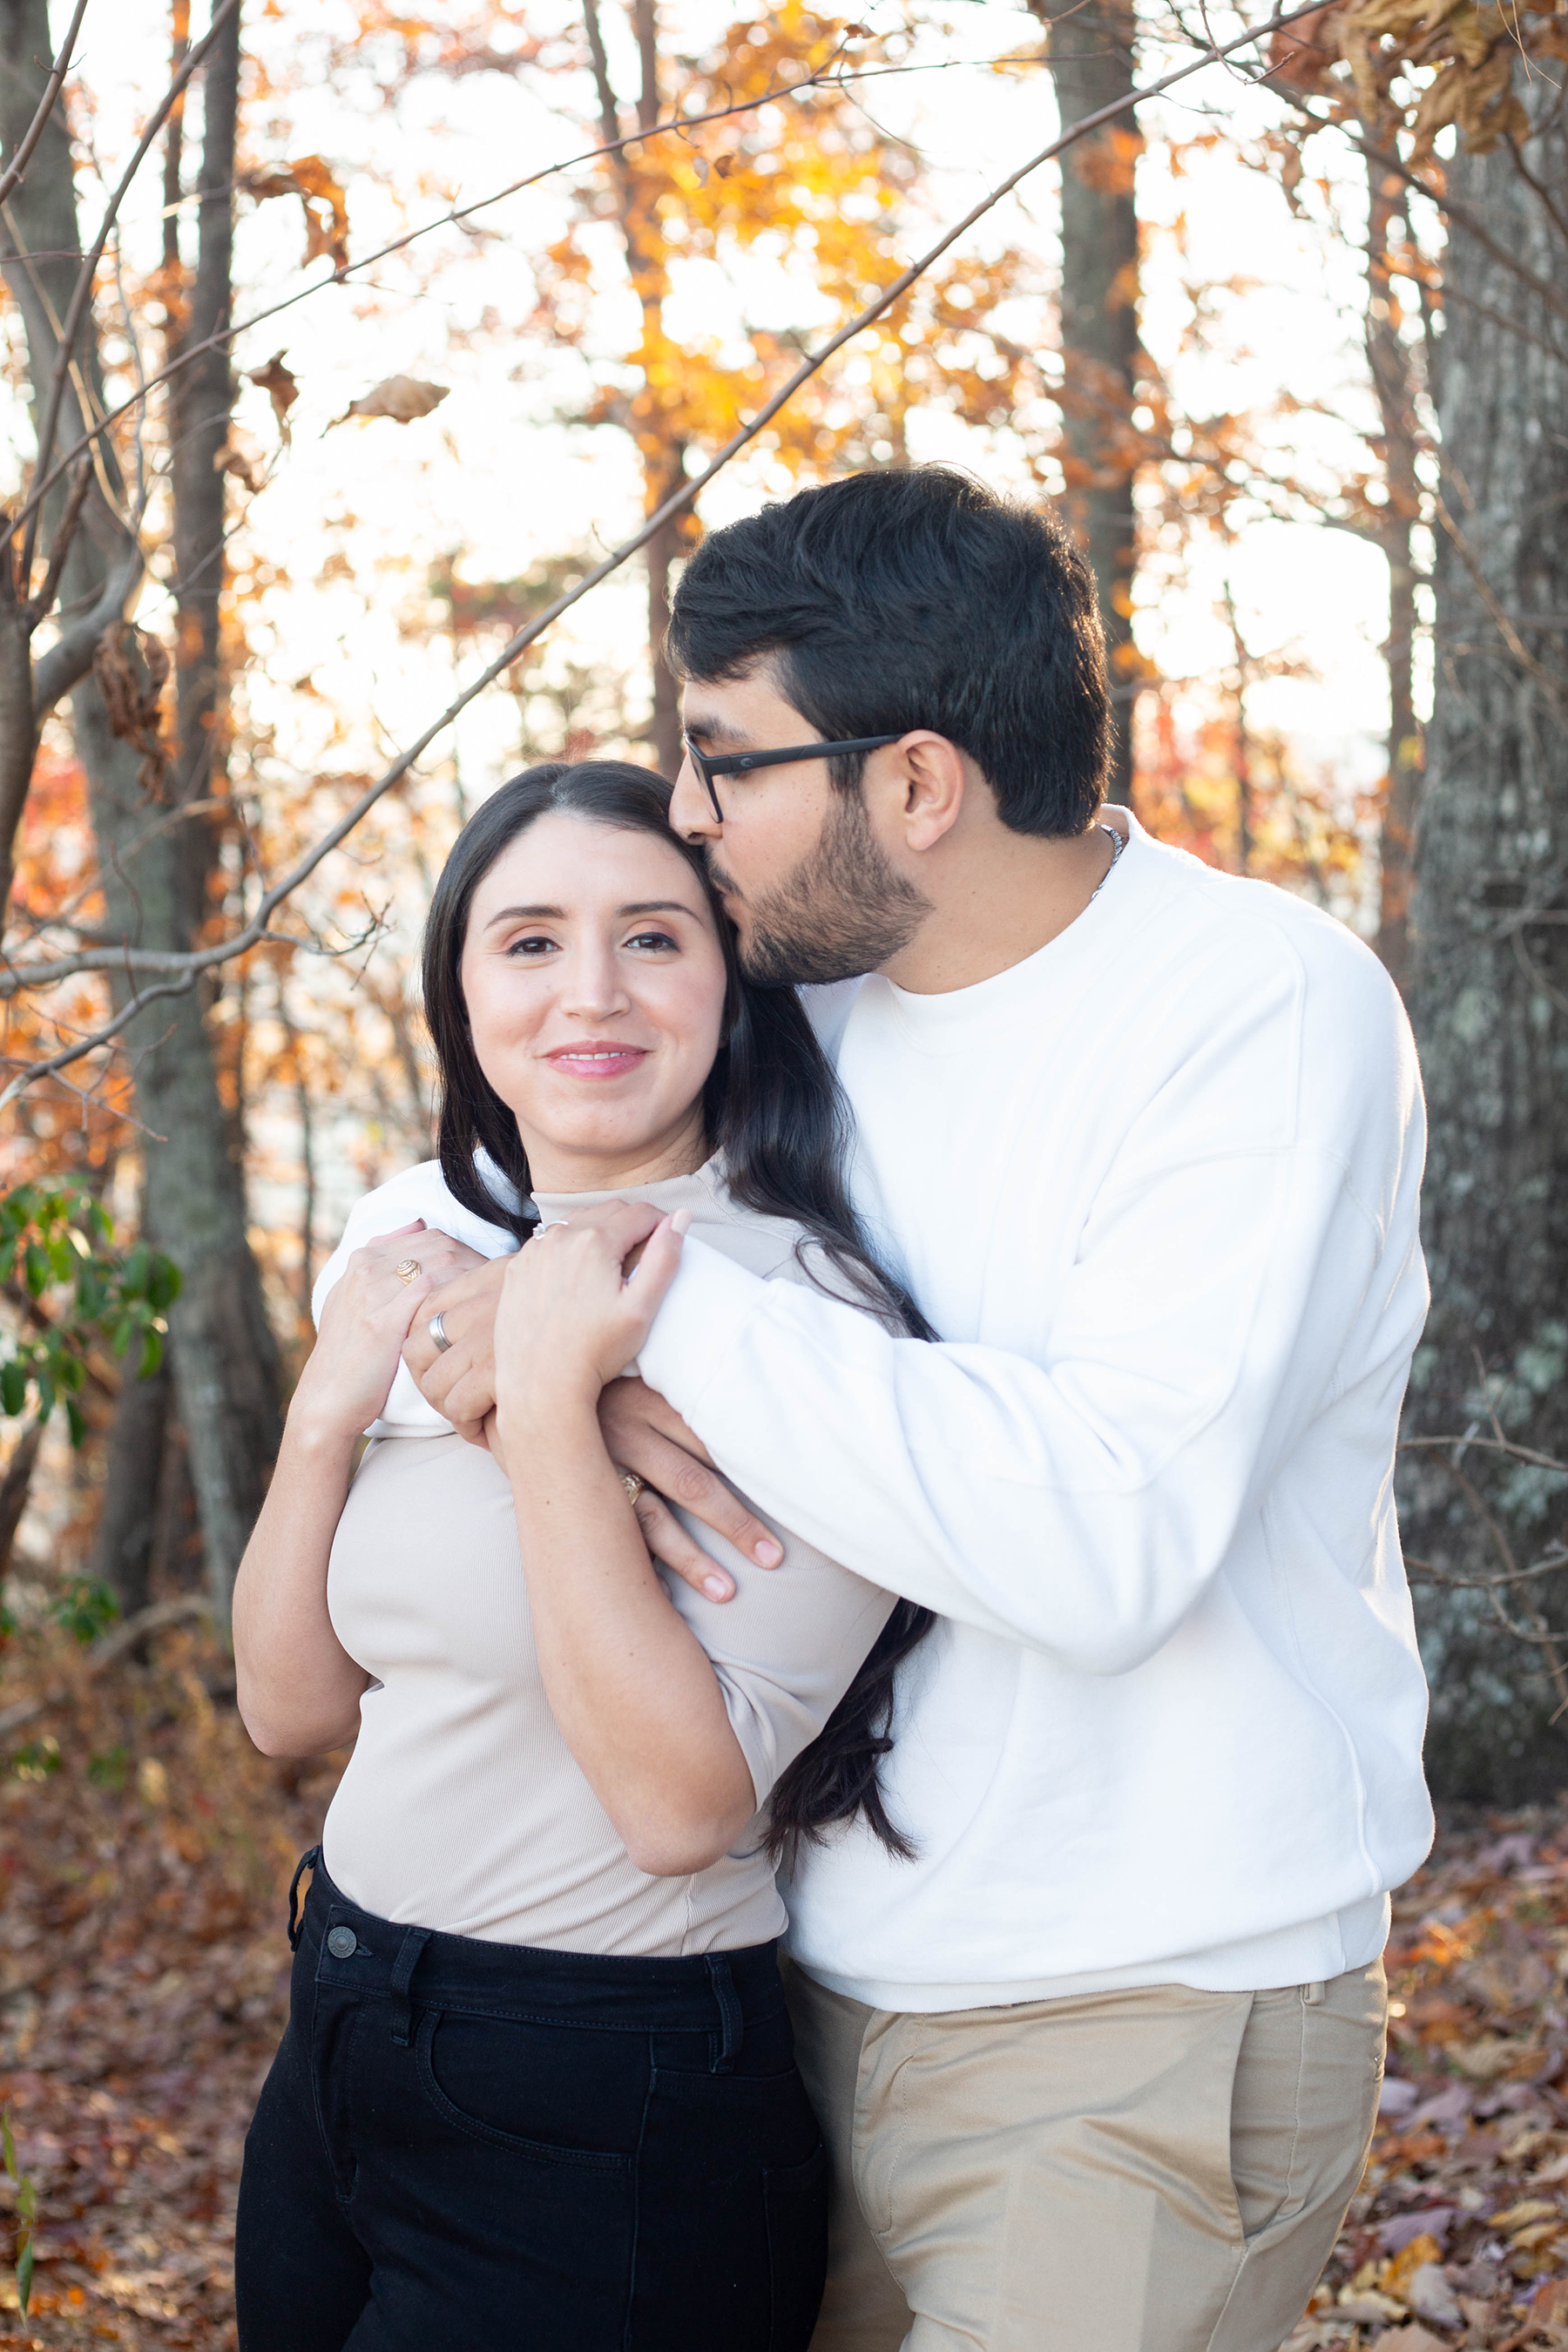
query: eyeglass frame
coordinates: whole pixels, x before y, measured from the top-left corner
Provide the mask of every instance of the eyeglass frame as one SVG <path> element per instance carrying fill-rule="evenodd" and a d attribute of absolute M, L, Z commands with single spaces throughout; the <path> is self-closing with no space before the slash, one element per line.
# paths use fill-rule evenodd
<path fill-rule="evenodd" d="M 718 823 L 725 822 L 714 783 L 716 775 L 744 773 L 759 768 L 787 764 L 808 759 L 868 752 L 900 741 L 904 731 L 832 742 L 823 742 L 738 754 L 708 755 L 702 752 L 687 733 L 682 736 L 683 749 L 705 788 Z"/>

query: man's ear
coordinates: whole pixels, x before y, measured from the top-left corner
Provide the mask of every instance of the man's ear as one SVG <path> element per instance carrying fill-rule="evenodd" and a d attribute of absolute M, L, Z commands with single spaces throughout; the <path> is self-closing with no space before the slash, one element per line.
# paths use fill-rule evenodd
<path fill-rule="evenodd" d="M 887 810 L 907 849 L 917 854 L 931 850 L 950 834 L 962 814 L 970 782 L 964 756 L 950 740 L 928 730 L 916 730 L 904 738 L 886 754 L 895 770 L 899 790 L 898 803 Z"/>

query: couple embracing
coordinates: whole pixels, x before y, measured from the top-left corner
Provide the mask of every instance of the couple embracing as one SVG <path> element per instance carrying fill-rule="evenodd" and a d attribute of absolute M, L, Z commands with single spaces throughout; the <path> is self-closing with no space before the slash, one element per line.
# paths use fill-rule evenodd
<path fill-rule="evenodd" d="M 1102 805 L 1109 696 L 1091 581 L 1057 524 L 936 467 L 810 489 L 713 535 L 687 567 L 670 626 L 688 744 L 677 783 L 609 761 L 538 766 L 500 789 L 462 831 L 433 898 L 423 978 L 441 1084 L 439 1155 L 362 1202 L 318 1292 L 319 1333 L 235 1599 L 240 1705 L 258 1745 L 291 1755 L 356 1742 L 291 1924 L 292 2011 L 247 2143 L 237 2260 L 242 2352 L 1273 2352 L 1303 2310 L 1362 2170 L 1382 2078 L 1387 1902 L 1430 1838 L 1420 1759 L 1425 1697 L 1390 1490 L 1399 1406 L 1426 1301 L 1416 1226 L 1423 1117 L 1408 1027 L 1378 964 L 1340 925 L 1279 890 L 1213 873 Z"/>

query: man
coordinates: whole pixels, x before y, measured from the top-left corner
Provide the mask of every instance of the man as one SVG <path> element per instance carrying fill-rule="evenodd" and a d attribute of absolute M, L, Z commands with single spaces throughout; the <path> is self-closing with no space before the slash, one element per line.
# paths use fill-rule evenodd
<path fill-rule="evenodd" d="M 1343 928 L 1283 892 L 1212 873 L 1100 806 L 1108 722 L 1103 657 L 1089 576 L 1057 526 L 941 467 L 868 474 L 803 493 L 713 535 L 691 560 L 677 596 L 669 647 L 684 679 L 688 745 L 671 821 L 705 843 L 750 971 L 782 984 L 869 978 L 826 1013 L 857 1128 L 855 1195 L 869 1232 L 942 1339 L 906 1341 L 807 1288 L 763 1284 L 690 1242 L 639 1363 L 605 1402 L 616 1459 L 728 1533 L 754 1537 L 705 1461 L 830 1555 L 941 1613 L 901 1677 L 885 1788 L 916 1858 L 898 1861 L 858 1826 L 802 1857 L 790 1894 L 797 2041 L 836 2159 L 839 2210 L 819 2351 L 1273 2352 L 1303 2309 L 1362 2170 L 1382 2072 L 1387 1895 L 1422 1860 L 1431 1831 L 1419 1760 L 1426 1704 L 1390 1491 L 1398 1412 L 1427 1297 L 1417 1238 L 1422 1111 L 1408 1026 L 1381 967 Z M 489 1401 L 484 1275 L 457 1287 L 440 1359 L 421 1332 L 408 1356 L 432 1404 L 471 1425 Z M 641 1512 L 653 1548 L 694 1580 L 708 1568 L 650 1492 Z"/>

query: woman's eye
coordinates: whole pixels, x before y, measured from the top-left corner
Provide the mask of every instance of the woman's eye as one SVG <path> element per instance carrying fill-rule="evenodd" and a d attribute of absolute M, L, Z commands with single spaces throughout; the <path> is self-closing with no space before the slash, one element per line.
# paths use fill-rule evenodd
<path fill-rule="evenodd" d="M 537 961 L 553 950 L 555 942 L 547 937 L 529 935 L 515 940 L 508 944 L 507 956 Z"/>
<path fill-rule="evenodd" d="M 672 936 L 662 930 L 638 932 L 626 944 L 632 948 L 660 950 L 676 949 L 678 943 Z"/>

